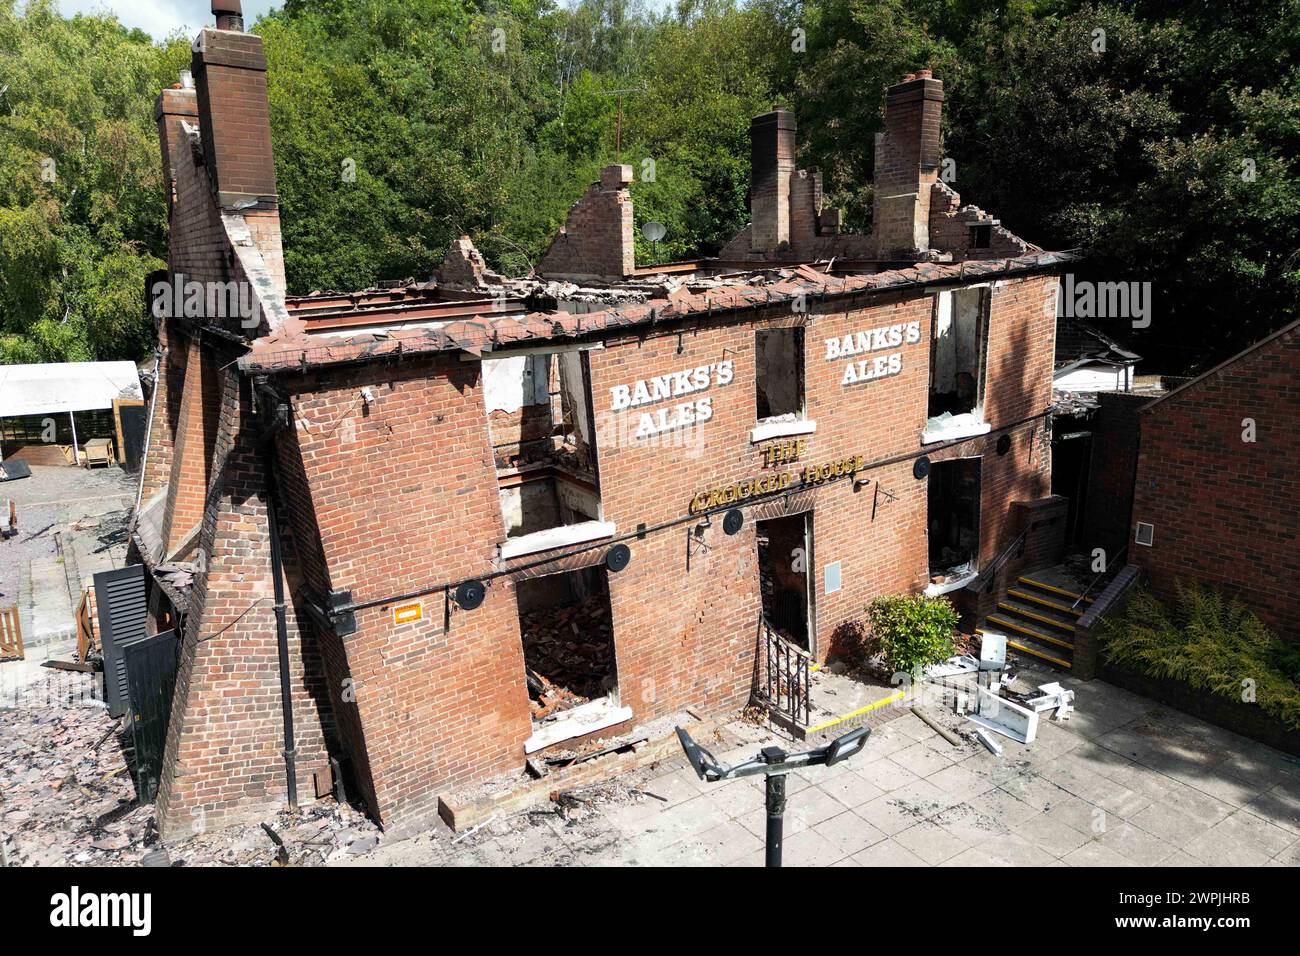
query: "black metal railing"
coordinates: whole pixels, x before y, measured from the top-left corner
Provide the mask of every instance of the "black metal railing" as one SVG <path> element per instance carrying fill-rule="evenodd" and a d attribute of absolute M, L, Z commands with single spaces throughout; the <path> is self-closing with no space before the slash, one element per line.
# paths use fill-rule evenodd
<path fill-rule="evenodd" d="M 967 587 L 969 591 L 978 592 L 983 590 L 992 591 L 997 573 L 1011 558 L 1023 556 L 1026 540 L 1030 529 L 1026 528 L 1001 551 L 977 576 Z"/>
<path fill-rule="evenodd" d="M 807 726 L 810 720 L 810 685 L 811 657 L 809 653 L 782 637 L 766 618 L 760 614 L 759 639 L 764 657 L 761 667 L 762 683 L 758 689 L 768 707 L 799 725 Z"/>
<path fill-rule="evenodd" d="M 1106 562 L 1106 569 L 1096 574 L 1085 590 L 1071 605 L 1071 609 L 1078 609 L 1103 579 L 1112 576 L 1112 569 L 1118 569 L 1123 567 L 1121 560 L 1127 552 L 1127 544 L 1125 544 L 1115 556 Z"/>

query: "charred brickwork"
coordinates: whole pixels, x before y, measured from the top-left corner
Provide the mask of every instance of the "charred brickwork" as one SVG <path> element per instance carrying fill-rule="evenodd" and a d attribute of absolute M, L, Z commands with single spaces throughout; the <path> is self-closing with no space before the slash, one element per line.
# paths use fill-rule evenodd
<path fill-rule="evenodd" d="M 324 792 L 333 757 L 383 827 L 407 832 L 431 822 L 440 796 L 521 770 L 528 755 L 630 730 L 686 712 L 726 716 L 750 700 L 760 619 L 777 594 L 803 616 L 796 637 L 822 662 L 860 630 L 866 604 L 878 595 L 943 590 L 971 614 L 987 599 L 931 565 L 928 463 L 964 460 L 967 569 L 989 566 L 1021 532 L 1030 532 L 1021 562 L 1054 560 L 1060 502 L 1049 495 L 1054 272 L 1070 258 L 1016 242 L 971 245 L 964 227 L 932 241 L 950 223 L 931 208 L 942 85 L 927 75 L 909 78 L 889 94 L 882 171 L 890 198 L 883 237 L 841 235 L 815 172 L 794 168 L 794 114 L 782 110 L 754 120 L 754 220 L 722 260 L 638 269 L 633 252 L 630 167 L 611 165 L 576 203 L 533 278 L 494 276 L 467 238 L 455 244 L 433 281 L 403 288 L 285 298 L 261 47 L 227 10 L 226 30 L 205 30 L 194 62 L 198 91 L 170 90 L 159 100 L 160 137 L 172 192 L 170 274 L 252 286 L 260 309 L 255 319 L 211 313 L 162 321 L 163 366 L 133 550 L 152 570 L 169 561 L 194 564 L 193 586 L 174 597 L 184 612 L 183 649 L 158 810 L 166 838 L 255 816 L 286 798 L 269 503 L 280 519 L 300 800 Z M 931 411 L 937 344 L 951 351 L 958 332 L 968 376 L 961 423 L 936 430 Z M 869 262 L 881 241 L 902 261 Z M 863 259 L 830 272 L 826 254 Z"/>

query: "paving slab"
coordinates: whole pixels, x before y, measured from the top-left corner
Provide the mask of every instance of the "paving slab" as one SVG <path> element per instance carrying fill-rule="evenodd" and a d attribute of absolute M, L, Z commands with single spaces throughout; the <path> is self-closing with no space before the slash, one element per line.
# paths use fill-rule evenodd
<path fill-rule="evenodd" d="M 879 842 L 852 856 L 852 860 L 856 865 L 874 868 L 907 866 L 908 867 L 923 867 L 927 865 L 923 860 L 892 839 L 888 839 Z"/>
<path fill-rule="evenodd" d="M 838 859 L 843 859 L 887 838 L 886 834 L 859 815 L 850 810 L 819 823 L 813 830 L 832 844 L 840 854 Z"/>

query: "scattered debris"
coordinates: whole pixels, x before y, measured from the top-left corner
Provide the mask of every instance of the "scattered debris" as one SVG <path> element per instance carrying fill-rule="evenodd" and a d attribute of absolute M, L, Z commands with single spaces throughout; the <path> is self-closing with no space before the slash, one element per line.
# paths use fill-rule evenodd
<path fill-rule="evenodd" d="M 966 714 L 968 720 L 984 728 L 1027 745 L 1033 742 L 1036 735 L 1038 720 L 1037 712 L 1013 702 L 980 686 L 977 690 L 977 713 Z"/>
<path fill-rule="evenodd" d="M 979 660 L 968 654 L 953 656 L 938 664 L 927 665 L 924 670 L 926 678 L 940 678 L 975 672 L 979 670 Z"/>
<path fill-rule="evenodd" d="M 961 746 L 963 741 L 954 733 L 923 712 L 916 705 L 909 708 L 912 713 L 920 719 L 949 743 L 954 746 Z"/>
<path fill-rule="evenodd" d="M 573 605 L 541 608 L 521 614 L 521 627 L 527 667 L 526 676 L 533 719 L 540 721 L 606 695 L 614 668 L 613 640 L 607 595 L 596 593 Z"/>
<path fill-rule="evenodd" d="M 1068 719 L 1073 711 L 1074 691 L 1065 689 L 1057 681 L 1038 686 L 1039 695 L 1025 701 L 1026 705 L 1039 714 L 1050 711 L 1051 718 L 1059 721 Z"/>
<path fill-rule="evenodd" d="M 994 756 L 1002 756 L 1003 752 L 1003 747 L 998 743 L 983 729 L 978 729 L 974 732 L 976 737 Z"/>
<path fill-rule="evenodd" d="M 345 855 L 366 852 L 379 844 L 378 829 L 360 810 L 326 799 L 293 814 L 284 809 L 261 823 L 209 832 L 163 849 L 159 846 L 154 805 L 139 805 L 130 768 L 134 754 L 129 731 L 108 715 L 99 699 L 82 704 L 87 676 L 58 672 L 30 688 L 23 706 L 3 712 L 4 733 L 0 738 L 0 859 L 14 866 L 107 865 L 172 866 L 264 866 L 277 865 L 318 866 Z"/>

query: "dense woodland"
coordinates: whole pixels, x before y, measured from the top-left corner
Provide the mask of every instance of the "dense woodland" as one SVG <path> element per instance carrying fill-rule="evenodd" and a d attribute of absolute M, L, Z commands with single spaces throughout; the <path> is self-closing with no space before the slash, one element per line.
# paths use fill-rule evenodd
<path fill-rule="evenodd" d="M 1151 281 L 1155 301 L 1150 329 L 1110 328 L 1164 372 L 1185 373 L 1206 367 L 1296 316 L 1300 280 L 1300 0 L 1149 0 L 1096 4 L 1057 0 L 683 0 L 659 13 L 635 0 L 588 0 L 564 9 L 547 0 L 287 0 L 282 9 L 250 26 L 266 40 L 289 291 L 360 288 L 382 278 L 429 277 L 451 238 L 468 233 L 496 268 L 519 274 L 534 264 L 571 203 L 620 148 L 640 179 L 653 159 L 654 179 L 632 186 L 637 218 L 667 223 L 661 259 L 711 254 L 747 220 L 748 119 L 778 104 L 795 110 L 800 124 L 800 165 L 822 169 L 830 196 L 855 230 L 870 228 L 873 133 L 879 128 L 883 87 L 913 69 L 929 66 L 946 82 L 945 143 L 963 199 L 993 211 L 1010 229 L 1047 248 L 1080 248 L 1089 256 L 1079 274 L 1103 280 Z M 189 60 L 189 37 L 160 44 L 106 16 L 63 19 L 49 0 L 0 0 L 0 363 L 143 357 L 154 345 L 143 304 L 144 276 L 166 257 L 166 215 L 151 105 Z"/>

